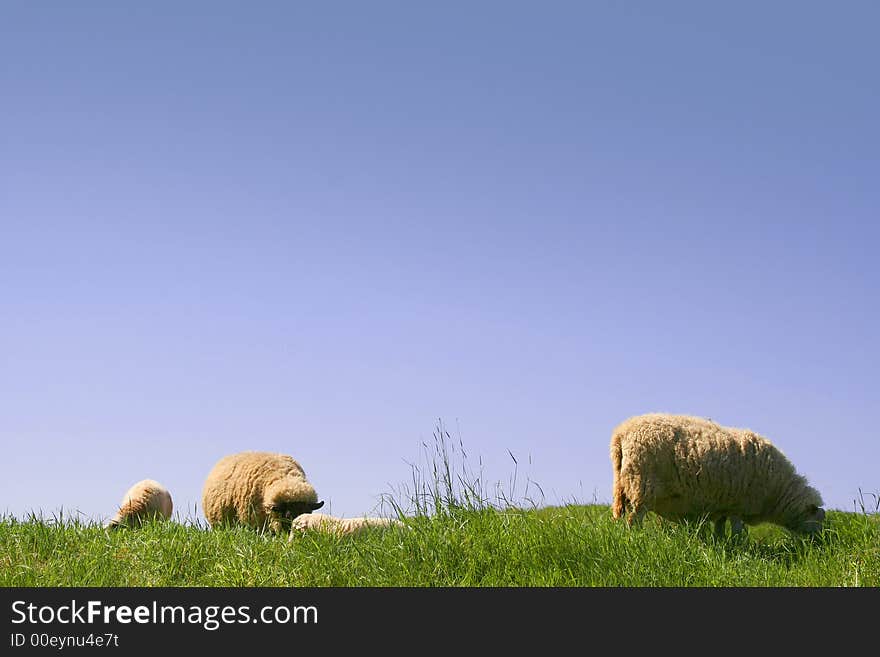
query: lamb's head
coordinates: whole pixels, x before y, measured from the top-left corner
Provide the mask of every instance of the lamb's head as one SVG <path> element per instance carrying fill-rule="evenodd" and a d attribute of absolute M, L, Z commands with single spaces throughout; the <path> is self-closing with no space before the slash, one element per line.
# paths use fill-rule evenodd
<path fill-rule="evenodd" d="M 309 513 L 324 506 L 324 501 L 318 502 L 316 492 L 312 485 L 303 479 L 298 477 L 287 476 L 274 482 L 265 488 L 263 498 L 264 510 L 268 526 L 275 532 L 289 531 L 293 519 L 302 514 Z"/>

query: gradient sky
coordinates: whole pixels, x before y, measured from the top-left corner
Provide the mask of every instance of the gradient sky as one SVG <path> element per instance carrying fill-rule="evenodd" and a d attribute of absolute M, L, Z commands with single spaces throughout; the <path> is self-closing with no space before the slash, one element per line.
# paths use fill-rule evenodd
<path fill-rule="evenodd" d="M 878 300 L 880 285 L 879 7 L 873 2 L 613 3 L 609 2 L 81 3 L 12 1 L 0 4 L 0 512 L 22 517 L 31 510 L 105 520 L 130 484 L 149 476 L 169 487 L 181 518 L 200 519 L 204 476 L 221 456 L 248 448 L 281 451 L 298 458 L 332 514 L 350 516 L 375 511 L 381 497 L 406 484 L 441 419 L 489 483 L 537 482 L 540 504 L 611 501 L 609 438 L 616 423 L 649 410 L 693 414 L 754 430 L 772 439 L 822 494 L 828 507 L 852 511 L 859 492 L 880 494 Z"/>

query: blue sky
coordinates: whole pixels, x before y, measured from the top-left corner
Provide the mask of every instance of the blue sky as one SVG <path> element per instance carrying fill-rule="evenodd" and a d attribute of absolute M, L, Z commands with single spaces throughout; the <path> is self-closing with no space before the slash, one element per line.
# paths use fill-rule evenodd
<path fill-rule="evenodd" d="M 333 514 L 349 516 L 372 512 L 383 495 L 408 482 L 440 418 L 490 483 L 516 480 L 538 482 L 545 504 L 610 501 L 609 437 L 616 423 L 649 410 L 689 413 L 752 429 L 772 439 L 822 493 L 828 507 L 851 510 L 859 492 L 880 493 L 880 438 L 873 423 L 877 408 L 880 165 L 878 9 L 874 3 L 611 3 L 604 2 L 480 3 L 47 3 L 9 2 L 0 7 L 0 436 L 0 510 L 20 517 L 32 509 L 108 518 L 130 484 L 149 476 L 169 486 L 181 516 L 201 519 L 201 483 L 219 457 L 248 448 L 281 451 L 298 458 Z"/>

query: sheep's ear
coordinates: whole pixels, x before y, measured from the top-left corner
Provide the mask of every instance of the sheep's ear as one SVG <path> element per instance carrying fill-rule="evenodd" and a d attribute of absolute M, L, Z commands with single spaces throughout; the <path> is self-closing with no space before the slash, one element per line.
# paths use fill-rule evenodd
<path fill-rule="evenodd" d="M 316 510 L 322 508 L 324 504 L 324 501 L 319 501 L 321 502 L 314 503 L 310 505 L 312 509 L 312 510 Z"/>

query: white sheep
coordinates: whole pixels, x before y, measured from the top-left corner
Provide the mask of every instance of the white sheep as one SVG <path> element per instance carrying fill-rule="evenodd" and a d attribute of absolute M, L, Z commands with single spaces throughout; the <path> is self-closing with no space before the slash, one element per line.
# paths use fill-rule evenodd
<path fill-rule="evenodd" d="M 300 515 L 292 520 L 290 540 L 296 535 L 295 531 L 304 532 L 310 530 L 319 531 L 341 535 L 351 535 L 360 533 L 370 528 L 406 527 L 401 521 L 395 518 L 367 517 L 340 518 L 325 514 L 315 512 Z"/>
<path fill-rule="evenodd" d="M 115 516 L 106 523 L 108 528 L 127 527 L 136 527 L 151 519 L 165 520 L 171 517 L 173 506 L 171 494 L 163 485 L 151 479 L 146 479 L 133 484 L 125 494 Z"/>
<path fill-rule="evenodd" d="M 228 524 L 240 524 L 259 530 L 268 529 L 277 533 L 287 530 L 295 517 L 322 507 L 324 502 L 317 502 L 317 494 L 312 484 L 308 482 L 304 471 L 298 462 L 288 455 L 270 452 L 246 451 L 222 457 L 209 473 L 203 488 L 202 504 L 205 515 L 212 527 Z"/>
<path fill-rule="evenodd" d="M 620 518 L 628 512 L 628 524 L 640 523 L 647 511 L 653 511 L 662 517 L 676 521 L 708 518 L 713 521 L 716 534 L 723 535 L 727 518 L 731 519 L 731 532 L 738 535 L 743 529 L 743 522 L 750 525 L 769 522 L 799 533 L 813 533 L 821 530 L 825 514 L 820 495 L 769 440 L 747 429 L 723 427 L 712 421 L 692 416 L 654 413 L 632 417 L 615 428 L 612 434 L 610 453 L 613 466 L 613 518 Z"/>

